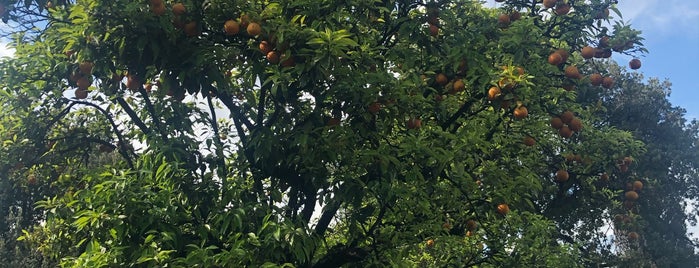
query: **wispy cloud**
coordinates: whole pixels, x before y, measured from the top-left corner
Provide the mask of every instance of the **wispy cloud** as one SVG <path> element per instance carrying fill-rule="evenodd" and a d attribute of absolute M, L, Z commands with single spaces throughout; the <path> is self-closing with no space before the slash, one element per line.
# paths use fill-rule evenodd
<path fill-rule="evenodd" d="M 673 0 L 625 0 L 618 3 L 618 8 L 622 13 L 624 21 L 630 21 L 635 28 L 641 29 L 645 32 L 652 32 L 663 35 L 688 34 L 694 35 L 699 34 L 699 1 Z"/>
<path fill-rule="evenodd" d="M 0 42 L 0 57 L 12 57 L 14 54 L 14 49 L 8 48 L 6 44 Z"/>

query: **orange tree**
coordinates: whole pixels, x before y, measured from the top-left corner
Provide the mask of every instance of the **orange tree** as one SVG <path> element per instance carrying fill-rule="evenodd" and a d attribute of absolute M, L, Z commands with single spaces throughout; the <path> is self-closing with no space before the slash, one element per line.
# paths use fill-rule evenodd
<path fill-rule="evenodd" d="M 575 267 L 600 263 L 615 264 L 619 256 L 605 231 L 617 211 L 633 209 L 641 192 L 610 187 L 604 180 L 619 180 L 634 170 L 633 158 L 645 149 L 630 133 L 597 122 L 599 104 L 577 102 L 576 86 L 585 82 L 585 67 L 614 53 L 644 53 L 638 32 L 621 23 L 610 23 L 615 1 L 505 1 L 498 9 L 485 9 L 476 1 L 161 1 L 29 1 L 4 6 L 3 18 L 9 22 L 33 19 L 46 27 L 27 29 L 14 34 L 15 58 L 2 61 L 3 115 L 2 183 L 36 193 L 27 201 L 39 201 L 22 237 L 48 260 L 67 266 L 189 265 L 222 266 L 384 266 L 388 265 L 525 266 Z M 629 244 L 638 243 L 640 233 L 619 227 L 616 236 Z M 601 84 L 612 87 L 614 80 L 603 78 Z"/>

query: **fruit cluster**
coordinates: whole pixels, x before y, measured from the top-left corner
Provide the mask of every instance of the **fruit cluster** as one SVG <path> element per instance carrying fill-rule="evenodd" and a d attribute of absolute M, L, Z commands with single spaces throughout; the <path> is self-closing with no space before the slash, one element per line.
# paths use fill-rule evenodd
<path fill-rule="evenodd" d="M 573 136 L 574 132 L 578 132 L 583 129 L 582 121 L 576 117 L 574 113 L 570 111 L 565 111 L 559 116 L 552 118 L 550 123 L 553 128 L 558 130 L 559 135 L 565 138 L 569 138 Z"/>

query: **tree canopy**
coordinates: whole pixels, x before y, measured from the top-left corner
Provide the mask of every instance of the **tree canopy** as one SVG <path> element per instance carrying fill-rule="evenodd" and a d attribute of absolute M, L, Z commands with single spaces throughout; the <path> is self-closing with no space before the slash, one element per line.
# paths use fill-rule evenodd
<path fill-rule="evenodd" d="M 15 56 L 0 61 L 0 140 L 1 261 L 25 267 L 185 266 L 208 267 L 403 267 L 596 267 L 627 266 L 688 267 L 697 263 L 697 241 L 687 235 L 687 223 L 696 224 L 690 204 L 697 201 L 697 123 L 683 120 L 684 110 L 667 102 L 670 83 L 644 79 L 609 60 L 613 52 L 636 56 L 646 53 L 639 31 L 616 19 L 621 15 L 611 0 L 505 0 L 496 8 L 486 8 L 478 1 L 456 0 L 297 0 L 293 1 L 221 0 L 146 1 L 104 0 L 52 1 L 4 1 L 0 9 Z M 635 58 L 628 66 L 637 70 L 641 63 Z"/>

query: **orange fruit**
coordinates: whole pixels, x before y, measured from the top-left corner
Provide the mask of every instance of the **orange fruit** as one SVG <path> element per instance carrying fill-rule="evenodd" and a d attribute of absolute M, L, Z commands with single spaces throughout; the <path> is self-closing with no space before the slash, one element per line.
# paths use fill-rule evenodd
<path fill-rule="evenodd" d="M 80 73 L 84 75 L 88 75 L 91 74 L 93 69 L 94 65 L 92 62 L 88 61 L 84 61 L 79 64 L 79 69 Z"/>
<path fill-rule="evenodd" d="M 455 92 L 459 92 L 464 90 L 465 89 L 465 85 L 463 81 L 461 79 L 457 79 L 453 84 L 453 91 Z"/>
<path fill-rule="evenodd" d="M 600 11 L 595 15 L 595 19 L 603 19 L 608 18 L 610 14 L 610 10 L 607 8 L 604 9 Z"/>
<path fill-rule="evenodd" d="M 184 26 L 183 30 L 186 35 L 190 37 L 193 37 L 199 34 L 199 31 L 197 22 L 193 21 L 192 22 L 186 23 Z"/>
<path fill-rule="evenodd" d="M 282 60 L 280 65 L 283 67 L 291 67 L 295 66 L 295 61 L 293 56 L 287 56 L 283 54 L 281 57 L 281 58 L 285 60 Z"/>
<path fill-rule="evenodd" d="M 477 222 L 473 220 L 468 220 L 466 223 L 466 229 L 469 231 L 475 231 L 477 228 Z"/>
<path fill-rule="evenodd" d="M 87 90 L 82 88 L 77 88 L 79 89 L 76 89 L 74 94 L 76 99 L 83 99 L 87 98 L 88 94 L 88 92 Z"/>
<path fill-rule="evenodd" d="M 436 83 L 441 86 L 445 86 L 448 82 L 448 80 L 447 76 L 442 73 L 440 73 L 436 75 L 435 81 Z"/>
<path fill-rule="evenodd" d="M 504 215 L 508 214 L 510 210 L 508 205 L 504 203 L 502 203 L 497 206 L 497 212 L 504 216 Z"/>
<path fill-rule="evenodd" d="M 410 129 L 419 129 L 421 126 L 421 120 L 416 118 L 412 118 L 407 121 L 407 128 Z"/>
<path fill-rule="evenodd" d="M 632 187 L 634 191 L 639 191 L 643 189 L 643 183 L 640 181 L 637 180 L 633 182 Z"/>
<path fill-rule="evenodd" d="M 565 170 L 561 169 L 556 172 L 556 181 L 559 182 L 566 182 L 569 178 L 569 173 Z"/>
<path fill-rule="evenodd" d="M 630 68 L 635 70 L 640 68 L 641 66 L 641 61 L 638 59 L 632 59 L 629 63 Z"/>
<path fill-rule="evenodd" d="M 552 65 L 561 65 L 559 64 L 563 63 L 563 58 L 560 54 L 553 52 L 555 53 L 551 53 L 548 58 L 548 63 Z"/>
<path fill-rule="evenodd" d="M 135 92 L 139 90 L 142 84 L 141 83 L 138 78 L 133 75 L 128 75 L 126 85 L 128 89 Z"/>
<path fill-rule="evenodd" d="M 594 73 L 589 76 L 589 78 L 591 85 L 596 86 L 602 85 L 603 79 L 602 75 L 598 73 Z"/>
<path fill-rule="evenodd" d="M 639 197 L 638 193 L 634 191 L 627 191 L 625 194 L 625 196 L 626 200 L 633 201 L 637 200 Z"/>
<path fill-rule="evenodd" d="M 432 239 L 430 239 L 426 241 L 426 245 L 429 249 L 430 248 L 434 247 L 435 243 L 436 242 Z"/>
<path fill-rule="evenodd" d="M 524 106 L 518 106 L 520 107 L 515 108 L 513 112 L 514 117 L 517 119 L 523 119 L 527 117 L 528 115 L 528 111 L 526 107 Z"/>
<path fill-rule="evenodd" d="M 554 7 L 557 2 L 557 0 L 544 0 L 543 3 L 544 7 L 549 8 L 550 8 Z"/>
<path fill-rule="evenodd" d="M 227 20 L 224 24 L 224 31 L 226 35 L 234 35 L 238 34 L 240 29 L 240 25 L 237 21 L 233 20 Z"/>
<path fill-rule="evenodd" d="M 568 14 L 571 8 L 570 5 L 563 3 L 559 4 L 558 4 L 555 9 L 555 13 L 558 15 L 564 15 Z"/>
<path fill-rule="evenodd" d="M 501 90 L 497 87 L 493 86 L 488 90 L 488 94 L 487 96 L 488 100 L 494 100 L 501 95 Z"/>
<path fill-rule="evenodd" d="M 609 89 L 613 87 L 614 83 L 614 82 L 613 78 L 609 77 L 604 77 L 602 81 L 602 86 L 605 88 Z"/>
<path fill-rule="evenodd" d="M 522 16 L 520 12 L 519 11 L 515 11 L 509 14 L 509 16 L 511 21 L 515 21 L 521 19 L 521 15 Z"/>
<path fill-rule="evenodd" d="M 266 59 L 267 59 L 269 63 L 273 64 L 277 64 L 280 62 L 280 58 L 279 54 L 275 51 L 269 51 L 266 55 Z"/>
<path fill-rule="evenodd" d="M 609 179 L 609 175 L 606 173 L 604 173 L 600 175 L 600 179 L 604 181 L 608 181 Z"/>
<path fill-rule="evenodd" d="M 367 109 L 370 113 L 375 114 L 377 114 L 381 109 L 381 104 L 378 102 L 374 102 L 370 104 Z"/>
<path fill-rule="evenodd" d="M 588 46 L 586 46 L 581 49 L 581 54 L 583 58 L 588 59 L 593 58 L 595 54 L 595 48 Z"/>
<path fill-rule="evenodd" d="M 566 111 L 561 114 L 561 118 L 564 123 L 569 124 L 575 117 L 574 113 L 570 111 Z"/>
<path fill-rule="evenodd" d="M 569 78 L 578 79 L 582 78 L 581 77 L 581 75 L 579 72 L 577 67 L 572 65 L 565 68 L 565 76 Z"/>
<path fill-rule="evenodd" d="M 577 132 L 581 130 L 583 126 L 581 120 L 577 118 L 573 118 L 569 124 L 568 124 L 570 129 L 575 132 Z"/>
<path fill-rule="evenodd" d="M 569 56 L 569 54 L 567 50 L 563 49 L 559 49 L 554 52 L 557 53 L 562 57 L 563 62 L 566 62 Z"/>
<path fill-rule="evenodd" d="M 500 14 L 498 17 L 498 23 L 502 26 L 508 26 L 510 24 L 511 20 L 510 21 L 510 16 L 506 14 Z"/>
<path fill-rule="evenodd" d="M 88 78 L 86 77 L 80 77 L 76 82 L 78 89 L 87 90 L 87 89 L 91 84 Z"/>
<path fill-rule="evenodd" d="M 433 37 L 437 37 L 439 34 L 439 27 L 433 24 L 430 24 L 429 27 L 429 34 Z"/>
<path fill-rule="evenodd" d="M 555 129 L 559 129 L 563 127 L 564 125 L 564 124 L 561 118 L 557 117 L 553 117 L 550 123 L 552 128 L 553 127 Z"/>
<path fill-rule="evenodd" d="M 533 137 L 527 136 L 525 138 L 524 136 L 523 143 L 527 146 L 534 146 L 536 143 L 535 139 Z"/>
<path fill-rule="evenodd" d="M 272 51 L 272 46 L 269 42 L 265 41 L 261 41 L 259 45 L 259 50 L 260 50 L 262 54 L 266 55 L 267 54 L 271 51 Z"/>
<path fill-rule="evenodd" d="M 150 4 L 151 12 L 157 16 L 160 16 L 165 14 L 166 10 L 166 8 L 162 1 L 151 1 L 151 6 Z"/>
<path fill-rule="evenodd" d="M 262 30 L 260 25 L 258 23 L 252 22 L 250 23 L 249 23 L 246 29 L 247 29 L 247 33 L 252 36 L 256 36 L 261 34 Z"/>
<path fill-rule="evenodd" d="M 564 126 L 559 129 L 559 135 L 565 138 L 569 138 L 572 137 L 573 133 L 568 126 Z"/>
<path fill-rule="evenodd" d="M 184 5 L 181 3 L 177 3 L 173 5 L 172 10 L 174 14 L 178 16 L 183 15 L 186 13 L 186 9 Z"/>
<path fill-rule="evenodd" d="M 628 233 L 628 239 L 631 240 L 635 240 L 639 239 L 640 235 L 637 233 L 632 231 Z"/>

